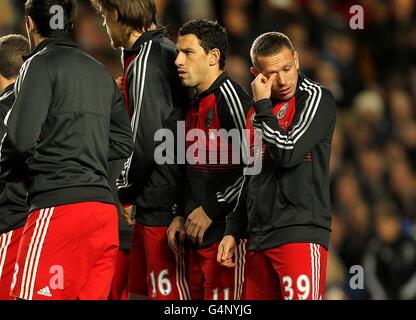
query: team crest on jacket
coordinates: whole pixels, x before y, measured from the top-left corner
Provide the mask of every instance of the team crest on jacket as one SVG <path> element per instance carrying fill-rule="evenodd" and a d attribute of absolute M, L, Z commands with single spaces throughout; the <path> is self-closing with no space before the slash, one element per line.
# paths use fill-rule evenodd
<path fill-rule="evenodd" d="M 284 118 L 288 109 L 289 105 L 289 103 L 287 103 L 283 105 L 277 115 L 277 119 L 280 120 Z"/>
<path fill-rule="evenodd" d="M 207 129 L 211 128 L 214 118 L 215 113 L 213 109 L 209 109 L 206 115 L 205 122 L 205 128 Z"/>

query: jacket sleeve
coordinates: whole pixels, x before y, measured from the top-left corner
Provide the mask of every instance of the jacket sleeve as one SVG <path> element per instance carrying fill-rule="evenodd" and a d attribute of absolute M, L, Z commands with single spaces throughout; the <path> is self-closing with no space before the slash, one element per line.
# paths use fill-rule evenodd
<path fill-rule="evenodd" d="M 110 124 L 109 151 L 109 161 L 117 160 L 126 159 L 131 156 L 133 149 L 133 141 L 131 128 L 128 114 L 125 107 L 124 102 L 121 95 L 119 89 L 114 82 L 114 95 L 113 104 L 111 109 Z"/>
<path fill-rule="evenodd" d="M 234 206 L 236 205 L 239 192 L 242 186 L 243 177 L 242 175 L 235 179 L 233 184 L 224 187 L 217 191 L 216 193 L 212 193 L 205 201 L 202 206 L 207 215 L 214 221 L 222 215 L 226 215 L 232 212 Z"/>
<path fill-rule="evenodd" d="M 5 120 L 7 127 L 7 133 L 3 139 L 1 147 L 1 176 L 5 177 L 9 180 L 13 180 L 12 176 L 20 171 L 24 166 L 27 155 L 30 151 L 39 142 L 42 126 L 47 116 L 51 101 L 52 93 L 52 85 L 46 63 L 45 57 L 36 55 L 24 63 L 15 84 L 15 92 L 16 100 Z"/>
<path fill-rule="evenodd" d="M 4 123 L 5 118 L 13 102 L 11 102 L 9 106 L 3 101 L 0 100 L 0 141 L 4 139 L 2 138 L 5 137 L 7 130 L 7 128 Z M 0 182 L 0 193 L 2 193 L 5 187 L 6 183 L 7 182 L 3 179 L 1 179 Z"/>
<path fill-rule="evenodd" d="M 245 166 L 248 162 L 249 152 L 249 148 L 245 131 L 245 127 L 247 113 L 253 102 L 244 90 L 227 79 L 220 89 L 222 94 L 218 97 L 218 106 L 221 125 L 224 129 L 231 130 L 237 129 L 240 135 L 239 139 L 240 147 L 240 171 L 232 181 L 227 185 L 221 186 L 221 188 L 211 193 L 202 206 L 207 215 L 214 221 L 222 215 L 227 215 L 233 210 L 236 205 L 239 191 L 243 182 L 243 171 Z"/>
<path fill-rule="evenodd" d="M 134 204 L 137 196 L 144 186 L 144 184 L 151 173 L 155 165 L 154 156 L 154 151 L 157 146 L 154 137 L 156 132 L 164 127 L 164 122 L 168 117 L 171 111 L 171 98 L 166 92 L 165 88 L 167 80 L 161 66 L 149 61 L 146 65 L 146 72 L 142 72 L 140 63 L 133 63 L 132 68 L 133 75 L 132 80 L 127 83 L 133 107 L 133 115 L 131 121 L 131 125 L 133 133 L 134 145 L 133 154 L 127 161 L 124 166 L 121 176 L 117 183 L 119 198 L 122 204 Z"/>
<path fill-rule="evenodd" d="M 174 215 L 177 216 L 183 216 L 184 212 L 185 200 L 183 191 L 186 184 L 186 167 L 185 163 L 180 163 L 178 157 L 180 150 L 178 150 L 179 141 L 185 136 L 185 118 L 186 108 L 189 103 L 185 92 L 182 87 L 178 87 L 174 92 L 174 106 L 171 113 L 166 122 L 166 127 L 173 132 L 175 143 L 175 153 L 169 157 L 174 161 L 171 165 L 167 163 L 162 165 L 161 171 L 166 172 L 166 176 L 172 188 L 173 199 L 172 199 L 175 206 Z M 181 141 L 181 143 L 185 143 L 185 141 Z M 182 122 L 183 126 L 180 125 Z M 176 83 L 180 84 L 178 81 Z"/>
<path fill-rule="evenodd" d="M 173 136 L 172 144 L 165 148 L 166 144 L 164 144 L 164 147 L 154 151 L 154 158 L 156 162 L 157 170 L 153 170 L 149 175 L 147 182 L 138 196 L 136 203 L 143 208 L 150 208 L 154 207 L 155 203 L 152 193 L 155 184 L 161 183 L 157 186 L 165 188 L 165 195 L 169 202 L 172 210 L 172 214 L 176 216 L 183 216 L 184 212 L 184 193 L 186 170 L 185 164 L 178 161 L 178 151 L 177 149 L 178 141 L 181 137 L 185 137 L 185 133 L 178 131 L 185 128 L 178 125 L 184 118 L 184 110 L 177 104 L 175 104 L 169 116 L 165 121 L 164 128 L 170 132 Z M 161 155 L 161 150 L 163 150 L 163 158 L 159 158 Z"/>
<path fill-rule="evenodd" d="M 282 167 L 289 168 L 301 163 L 305 157 L 314 147 L 325 139 L 334 128 L 336 119 L 336 112 L 335 101 L 332 95 L 328 90 L 313 84 L 309 88 L 301 89 L 307 91 L 308 97 L 305 101 L 302 110 L 291 125 L 290 129 L 287 133 L 280 127 L 278 122 L 272 112 L 273 107 L 270 99 L 264 99 L 256 102 L 254 106 L 256 110 L 256 115 L 253 121 L 253 126 L 261 131 L 262 137 L 267 144 L 274 160 Z"/>
<path fill-rule="evenodd" d="M 232 235 L 237 241 L 246 237 L 247 230 L 248 224 L 248 220 L 246 207 L 247 191 L 247 185 L 250 178 L 249 176 L 244 176 L 243 179 L 240 190 L 239 190 L 235 208 L 233 210 L 227 217 L 226 229 L 224 235 Z"/>

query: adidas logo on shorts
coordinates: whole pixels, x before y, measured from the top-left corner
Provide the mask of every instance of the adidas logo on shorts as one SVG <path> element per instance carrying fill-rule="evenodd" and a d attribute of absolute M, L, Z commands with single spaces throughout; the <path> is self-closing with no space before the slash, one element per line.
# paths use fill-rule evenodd
<path fill-rule="evenodd" d="M 37 293 L 37 294 L 49 297 L 52 297 L 52 295 L 48 286 L 44 287 L 46 288 L 40 289 Z"/>

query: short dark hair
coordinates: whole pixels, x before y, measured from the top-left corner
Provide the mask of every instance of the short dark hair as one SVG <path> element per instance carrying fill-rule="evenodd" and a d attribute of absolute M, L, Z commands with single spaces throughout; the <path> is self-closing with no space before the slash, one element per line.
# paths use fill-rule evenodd
<path fill-rule="evenodd" d="M 111 11 L 115 10 L 117 13 L 119 22 L 135 30 L 146 31 L 150 29 L 153 24 L 157 25 L 157 8 L 154 0 L 90 0 L 93 6 L 100 12 L 102 12 L 102 10 Z"/>
<path fill-rule="evenodd" d="M 31 17 L 36 24 L 38 33 L 43 37 L 52 38 L 56 38 L 60 37 L 65 38 L 70 37 L 73 29 L 73 24 L 75 16 L 75 2 L 72 0 L 27 0 L 25 7 L 25 15 Z M 51 10 L 53 6 L 58 6 L 63 9 L 64 17 L 64 24 L 63 29 L 57 28 L 52 28 L 50 24 L 51 20 L 55 14 L 55 12 Z"/>
<path fill-rule="evenodd" d="M 191 34 L 195 35 L 198 39 L 201 46 L 207 54 L 210 50 L 217 49 L 220 51 L 220 69 L 223 70 L 225 66 L 226 56 L 228 44 L 228 38 L 227 33 L 225 28 L 221 26 L 218 22 L 206 19 L 196 19 L 198 20 L 193 20 L 186 23 L 180 28 L 179 33 L 180 36 L 183 36 Z"/>
<path fill-rule="evenodd" d="M 283 48 L 287 48 L 294 54 L 295 50 L 289 38 L 285 34 L 278 32 L 269 32 L 261 35 L 254 40 L 250 53 L 251 58 L 253 65 L 256 65 L 257 57 L 267 57 L 275 54 L 280 52 Z"/>
<path fill-rule="evenodd" d="M 17 77 L 23 62 L 22 56 L 29 54 L 30 50 L 28 40 L 24 37 L 20 35 L 9 35 L 0 38 L 0 74 L 7 79 L 12 79 Z"/>

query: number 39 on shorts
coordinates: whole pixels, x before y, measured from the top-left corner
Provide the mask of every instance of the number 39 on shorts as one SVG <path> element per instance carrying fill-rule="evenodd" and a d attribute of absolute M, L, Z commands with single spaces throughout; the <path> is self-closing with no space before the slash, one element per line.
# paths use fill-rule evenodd
<path fill-rule="evenodd" d="M 310 281 L 307 275 L 303 274 L 296 279 L 292 279 L 292 277 L 288 276 L 283 277 L 282 281 L 284 288 L 283 298 L 286 300 L 293 300 L 295 296 L 295 291 L 299 300 L 303 300 L 307 299 L 310 293 Z"/>

